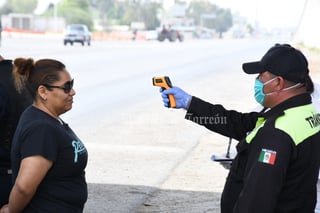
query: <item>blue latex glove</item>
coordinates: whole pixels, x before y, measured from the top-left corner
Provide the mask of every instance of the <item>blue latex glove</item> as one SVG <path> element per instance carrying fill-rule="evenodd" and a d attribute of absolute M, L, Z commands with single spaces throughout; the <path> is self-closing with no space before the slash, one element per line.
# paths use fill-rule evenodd
<path fill-rule="evenodd" d="M 174 87 L 165 90 L 161 89 L 160 90 L 161 94 L 164 104 L 165 107 L 169 107 L 169 100 L 168 95 L 171 94 L 174 96 L 176 103 L 176 107 L 174 108 L 182 108 L 187 110 L 189 106 L 189 104 L 192 98 L 192 96 L 188 94 L 184 91 L 178 87 Z"/>

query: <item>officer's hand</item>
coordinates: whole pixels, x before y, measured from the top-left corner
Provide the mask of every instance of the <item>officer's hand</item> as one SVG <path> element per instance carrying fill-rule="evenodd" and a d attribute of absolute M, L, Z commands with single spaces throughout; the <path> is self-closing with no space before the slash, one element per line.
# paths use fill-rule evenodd
<path fill-rule="evenodd" d="M 165 107 L 169 107 L 169 100 L 168 95 L 171 94 L 174 96 L 176 103 L 176 107 L 174 108 L 182 108 L 187 110 L 189 106 L 192 96 L 188 94 L 184 91 L 178 87 L 173 86 L 172 88 L 164 90 L 161 89 L 160 92 L 162 92 L 162 97 L 164 104 Z"/>

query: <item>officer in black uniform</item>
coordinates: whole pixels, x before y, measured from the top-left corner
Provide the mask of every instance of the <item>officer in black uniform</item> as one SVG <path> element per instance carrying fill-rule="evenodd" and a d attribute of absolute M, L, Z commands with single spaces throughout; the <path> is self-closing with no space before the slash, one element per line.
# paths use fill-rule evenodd
<path fill-rule="evenodd" d="M 211 104 L 189 94 L 177 87 L 162 91 L 162 97 L 166 107 L 169 104 L 168 94 L 175 96 L 177 108 L 183 108 L 187 110 L 186 118 L 213 131 L 238 140 L 237 149 L 237 154 L 233 162 L 223 190 L 221 201 L 221 213 L 265 213 L 282 212 L 313 213 L 316 205 L 317 189 L 317 184 L 320 161 L 320 116 L 311 101 L 310 91 L 312 91 L 313 84 L 309 74 L 307 58 L 300 51 L 287 44 L 277 44 L 270 48 L 260 61 L 252 62 L 243 64 L 243 71 L 248 74 L 257 74 L 254 87 L 256 101 L 268 109 L 261 112 L 242 113 L 232 110 L 226 110 L 223 106 Z M 221 122 L 215 122 L 217 115 L 221 118 Z"/>
<path fill-rule="evenodd" d="M 12 139 L 19 119 L 20 115 L 24 110 L 28 106 L 32 103 L 31 97 L 24 90 L 20 95 L 15 88 L 12 73 L 13 66 L 11 60 L 4 60 L 0 55 L 0 206 L 1 206 L 7 203 L 12 186 L 12 175 L 10 155 Z"/>
<path fill-rule="evenodd" d="M 1 14 L 0 16 L 0 45 L 1 47 L 2 35 L 2 27 Z"/>

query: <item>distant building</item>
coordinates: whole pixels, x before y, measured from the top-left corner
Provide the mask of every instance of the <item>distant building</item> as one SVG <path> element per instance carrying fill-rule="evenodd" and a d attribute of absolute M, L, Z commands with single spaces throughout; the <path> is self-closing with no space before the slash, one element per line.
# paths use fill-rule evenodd
<path fill-rule="evenodd" d="M 49 31 L 54 32 L 59 32 L 63 31 L 66 25 L 64 18 L 56 17 L 39 17 L 34 15 L 28 14 L 22 14 L 12 13 L 8 15 L 2 15 L 2 22 L 3 28 L 8 29 L 12 29 L 23 30 L 41 32 Z"/>

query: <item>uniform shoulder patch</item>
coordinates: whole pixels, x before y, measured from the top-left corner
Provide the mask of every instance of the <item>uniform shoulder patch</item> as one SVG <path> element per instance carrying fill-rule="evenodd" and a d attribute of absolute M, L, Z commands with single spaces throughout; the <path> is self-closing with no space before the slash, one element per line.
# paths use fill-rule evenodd
<path fill-rule="evenodd" d="M 264 163 L 272 165 L 274 165 L 276 158 L 276 153 L 277 155 L 276 151 L 271 150 L 267 149 L 262 149 L 259 155 L 259 157 L 258 161 Z"/>

